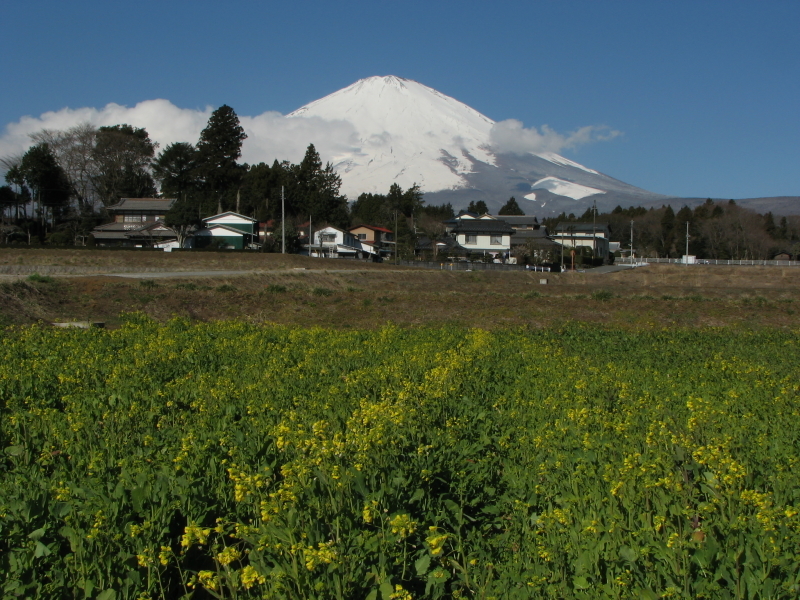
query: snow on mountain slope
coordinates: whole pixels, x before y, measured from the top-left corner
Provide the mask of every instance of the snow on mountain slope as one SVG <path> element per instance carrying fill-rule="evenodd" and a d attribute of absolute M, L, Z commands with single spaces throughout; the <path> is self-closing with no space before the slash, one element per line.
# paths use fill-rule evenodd
<path fill-rule="evenodd" d="M 343 179 L 343 191 L 352 198 L 363 192 L 385 193 L 394 181 L 405 189 L 416 183 L 426 190 L 454 189 L 466 185 L 462 175 L 472 172 L 472 162 L 465 154 L 465 150 L 476 159 L 491 165 L 494 159 L 488 148 L 489 131 L 494 122 L 466 105 L 419 83 L 392 76 L 366 78 L 290 113 L 287 118 L 317 117 L 327 120 L 345 120 L 355 128 L 357 139 L 349 140 L 351 149 L 329 158 Z"/>
<path fill-rule="evenodd" d="M 455 209 L 466 207 L 471 200 L 485 200 L 490 209 L 498 209 L 511 195 L 526 196 L 542 208 L 546 202 L 549 210 L 575 209 L 575 202 L 592 195 L 603 194 L 603 203 L 637 203 L 635 199 L 662 197 L 614 179 L 549 151 L 534 152 L 500 151 L 491 141 L 496 122 L 466 105 L 418 82 L 393 76 L 365 78 L 286 115 L 288 121 L 307 119 L 312 130 L 311 120 L 343 125 L 340 131 L 345 132 L 321 159 L 331 162 L 342 179 L 342 190 L 352 201 L 364 192 L 386 193 L 393 182 L 405 188 L 418 183 L 430 203 L 451 202 Z M 538 198 L 533 188 L 539 188 Z"/>
<path fill-rule="evenodd" d="M 530 186 L 532 190 L 542 189 L 550 191 L 554 194 L 578 200 L 596 194 L 604 194 L 605 191 L 562 180 L 555 177 L 548 177 L 538 180 Z M 529 200 L 536 200 L 536 195 L 533 193 L 524 197 Z"/>
<path fill-rule="evenodd" d="M 593 174 L 600 174 L 596 171 L 591 169 L 551 152 L 537 154 L 542 158 L 558 165 L 573 167 L 580 169 Z"/>

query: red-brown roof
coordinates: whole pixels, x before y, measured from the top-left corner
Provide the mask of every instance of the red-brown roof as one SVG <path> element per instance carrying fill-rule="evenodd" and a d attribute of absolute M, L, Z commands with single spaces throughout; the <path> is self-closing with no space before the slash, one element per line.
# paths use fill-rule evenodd
<path fill-rule="evenodd" d="M 348 230 L 350 231 L 354 231 L 353 230 L 361 227 L 362 228 L 366 228 L 371 230 L 378 231 L 386 233 L 392 233 L 392 231 L 388 229 L 381 227 L 374 226 L 368 225 L 360 225 L 358 226 L 352 227 Z"/>

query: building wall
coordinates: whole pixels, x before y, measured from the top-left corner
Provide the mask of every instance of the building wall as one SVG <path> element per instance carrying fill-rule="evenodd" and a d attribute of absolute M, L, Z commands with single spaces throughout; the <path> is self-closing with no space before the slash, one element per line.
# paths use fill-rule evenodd
<path fill-rule="evenodd" d="M 476 234 L 476 243 L 467 243 L 467 234 L 458 233 L 457 236 L 458 243 L 468 250 L 479 252 L 485 251 L 498 252 L 506 251 L 510 249 L 510 235 L 499 235 L 501 244 L 491 244 L 491 235 L 485 234 Z"/>

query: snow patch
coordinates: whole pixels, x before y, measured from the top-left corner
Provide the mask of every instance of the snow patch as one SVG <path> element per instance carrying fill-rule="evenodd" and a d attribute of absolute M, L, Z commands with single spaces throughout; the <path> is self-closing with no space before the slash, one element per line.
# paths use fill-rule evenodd
<path fill-rule="evenodd" d="M 545 153 L 536 154 L 536 155 L 555 164 L 564 166 L 573 167 L 580 169 L 593 174 L 599 174 L 599 172 L 595 171 L 552 152 Z"/>
<path fill-rule="evenodd" d="M 562 180 L 555 177 L 546 177 L 538 181 L 531 185 L 531 190 L 540 189 L 547 190 L 554 194 L 571 198 L 577 200 L 596 194 L 604 194 L 605 191 Z M 529 195 L 524 198 L 530 199 Z"/>

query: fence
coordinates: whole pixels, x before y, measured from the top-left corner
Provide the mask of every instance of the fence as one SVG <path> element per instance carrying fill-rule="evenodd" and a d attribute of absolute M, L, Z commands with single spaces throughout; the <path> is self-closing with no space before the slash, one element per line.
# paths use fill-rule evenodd
<path fill-rule="evenodd" d="M 753 266 L 800 266 L 800 261 L 780 260 L 762 260 L 724 259 L 701 259 L 697 258 L 694 264 L 703 265 Z M 630 257 L 615 258 L 615 264 L 640 264 L 644 263 L 657 264 L 661 263 L 666 264 L 686 264 L 682 258 L 656 258 L 636 257 L 632 261 Z"/>
<path fill-rule="evenodd" d="M 428 261 L 411 261 L 399 260 L 398 265 L 441 270 L 462 271 L 492 270 L 507 271 L 526 271 L 525 265 L 515 265 L 492 263 L 462 261 L 444 262 L 444 263 Z M 541 271 L 550 268 L 543 267 L 539 267 L 535 270 Z M 533 271 L 534 267 L 529 269 Z M 392 262 L 388 260 L 385 262 Z"/>

